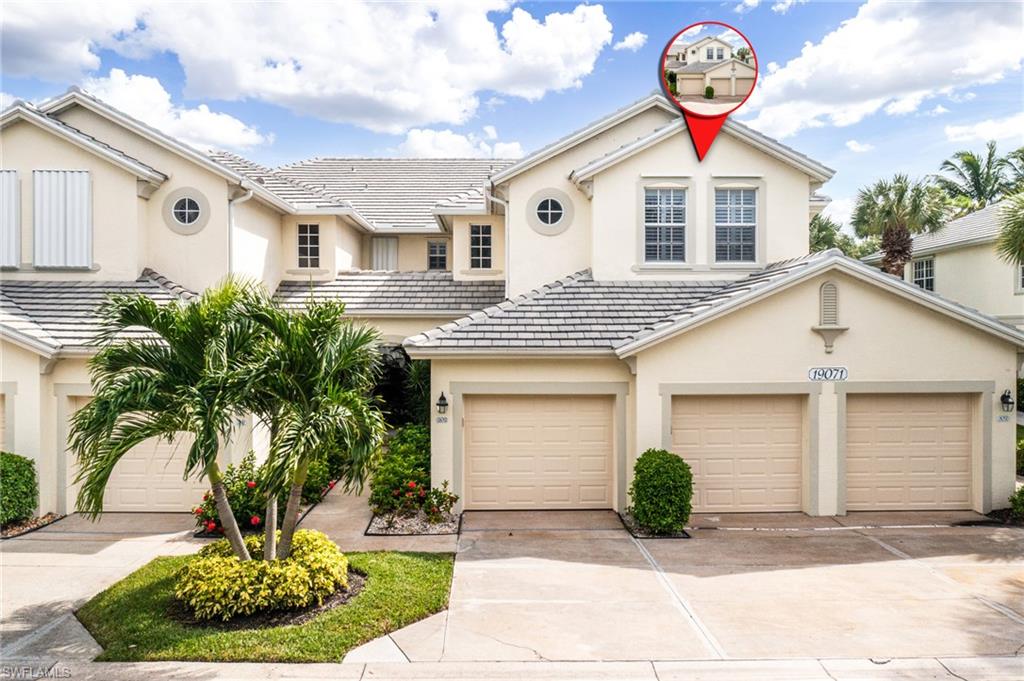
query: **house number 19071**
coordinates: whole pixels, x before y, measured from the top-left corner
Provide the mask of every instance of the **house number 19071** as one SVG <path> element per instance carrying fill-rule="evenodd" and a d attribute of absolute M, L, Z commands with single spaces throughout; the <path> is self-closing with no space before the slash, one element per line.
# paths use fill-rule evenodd
<path fill-rule="evenodd" d="M 813 367 L 808 370 L 808 379 L 811 381 L 845 381 L 848 377 L 848 371 L 846 367 Z"/>

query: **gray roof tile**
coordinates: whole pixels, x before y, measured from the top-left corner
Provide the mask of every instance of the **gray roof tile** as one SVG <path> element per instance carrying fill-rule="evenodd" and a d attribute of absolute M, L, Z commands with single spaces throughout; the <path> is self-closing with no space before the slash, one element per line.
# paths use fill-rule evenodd
<path fill-rule="evenodd" d="M 332 196 L 318 188 L 288 178 L 254 162 L 232 153 L 224 151 L 211 151 L 208 155 L 214 160 L 234 171 L 247 177 L 258 183 L 279 197 L 299 208 L 350 207 L 344 200 Z"/>
<path fill-rule="evenodd" d="M 996 202 L 960 218 L 952 220 L 934 232 L 918 234 L 913 237 L 913 255 L 923 255 L 947 249 L 962 244 L 987 242 L 995 240 L 1000 232 L 999 213 L 1001 209 L 1001 202 Z M 881 261 L 883 253 L 877 252 L 863 258 L 865 262 L 874 263 Z"/>

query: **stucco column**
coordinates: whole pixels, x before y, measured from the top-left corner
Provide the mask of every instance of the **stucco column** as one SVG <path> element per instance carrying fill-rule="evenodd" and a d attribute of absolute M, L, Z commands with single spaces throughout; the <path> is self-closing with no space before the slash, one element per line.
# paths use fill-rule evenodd
<path fill-rule="evenodd" d="M 813 510 L 815 515 L 836 515 L 840 513 L 839 487 L 840 469 L 838 442 L 841 428 L 837 396 L 834 383 L 824 383 L 818 400 L 817 461 L 811 461 L 811 474 L 816 476 L 817 488 L 817 499 L 810 499 L 806 507 Z"/>
<path fill-rule="evenodd" d="M 734 73 L 730 76 L 730 92 L 731 96 L 736 96 L 736 77 Z"/>

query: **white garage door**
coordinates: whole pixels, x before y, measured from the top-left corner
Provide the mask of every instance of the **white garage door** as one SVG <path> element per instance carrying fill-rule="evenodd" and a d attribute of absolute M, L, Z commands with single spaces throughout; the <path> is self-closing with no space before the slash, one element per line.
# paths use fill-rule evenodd
<path fill-rule="evenodd" d="M 153 438 L 143 443 L 126 454 L 117 464 L 109 480 L 104 499 L 104 511 L 182 512 L 191 510 L 200 503 L 203 494 L 208 488 L 208 481 L 182 480 L 188 453 L 192 438 L 186 435 L 170 443 Z M 77 465 L 73 454 L 68 453 L 68 487 L 67 507 L 70 511 L 75 508 L 77 489 L 74 480 L 77 473 Z M 76 398 L 75 411 L 88 403 L 88 398 Z"/>
<path fill-rule="evenodd" d="M 613 398 L 604 396 L 522 396 L 477 395 L 465 397 L 464 458 L 464 501 L 466 509 L 559 509 L 612 507 L 613 456 Z"/>
<path fill-rule="evenodd" d="M 762 396 L 678 396 L 672 399 L 672 451 L 681 456 L 691 467 L 694 477 L 693 511 L 698 512 L 740 512 L 799 511 L 801 507 L 801 462 L 803 447 L 803 423 L 804 397 L 789 395 L 766 395 Z"/>
<path fill-rule="evenodd" d="M 847 399 L 846 454 L 847 510 L 970 509 L 971 467 L 971 396 L 960 394 L 850 394 Z"/>
<path fill-rule="evenodd" d="M 711 81 L 711 85 L 714 89 L 715 97 L 726 96 L 731 96 L 731 81 L 729 78 L 721 79 L 713 78 Z"/>
<path fill-rule="evenodd" d="M 687 78 L 677 77 L 677 87 L 681 95 L 703 95 L 704 91 L 704 80 L 702 75 L 701 77 Z"/>
<path fill-rule="evenodd" d="M 754 88 L 754 79 L 750 78 L 736 78 L 736 96 L 745 96 Z"/>

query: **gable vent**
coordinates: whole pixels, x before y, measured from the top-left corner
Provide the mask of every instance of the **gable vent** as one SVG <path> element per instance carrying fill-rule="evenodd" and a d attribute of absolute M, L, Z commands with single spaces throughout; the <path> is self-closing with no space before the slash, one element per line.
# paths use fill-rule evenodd
<path fill-rule="evenodd" d="M 822 284 L 820 291 L 820 326 L 834 326 L 838 325 L 838 290 L 835 283 L 830 281 Z"/>

